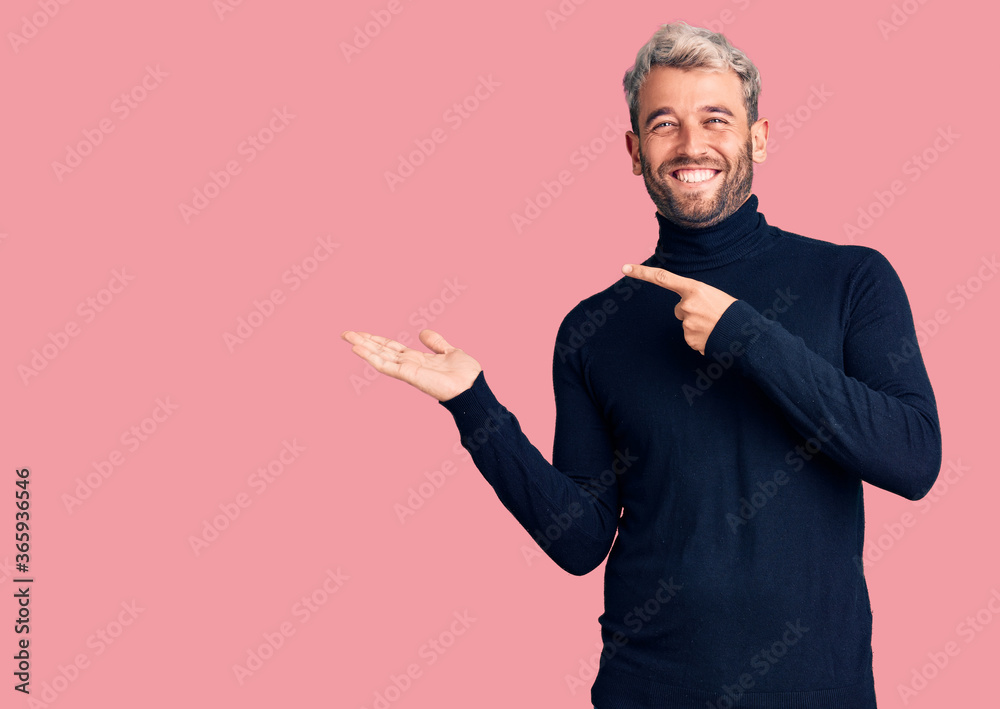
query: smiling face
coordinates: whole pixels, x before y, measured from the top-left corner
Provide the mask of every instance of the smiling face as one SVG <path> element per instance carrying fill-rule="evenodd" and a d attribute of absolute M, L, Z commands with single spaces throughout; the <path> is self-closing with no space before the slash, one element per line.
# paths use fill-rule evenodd
<path fill-rule="evenodd" d="M 752 164 L 765 160 L 768 123 L 763 117 L 749 127 L 739 76 L 733 71 L 721 72 L 653 66 L 639 90 L 639 137 L 631 131 L 626 132 L 626 144 L 632 157 L 634 175 L 642 174 L 648 191 L 660 214 L 679 225 L 687 227 L 707 227 L 718 223 L 737 210 L 751 194 Z"/>

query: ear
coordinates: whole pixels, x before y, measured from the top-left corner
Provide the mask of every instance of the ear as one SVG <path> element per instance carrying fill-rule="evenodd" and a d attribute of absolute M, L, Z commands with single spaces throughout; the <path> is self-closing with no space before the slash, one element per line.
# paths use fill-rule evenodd
<path fill-rule="evenodd" d="M 640 145 L 638 136 L 630 130 L 625 133 L 626 147 L 632 159 L 632 171 L 634 175 L 642 175 L 641 162 L 639 156 Z"/>
<path fill-rule="evenodd" d="M 765 118 L 759 118 L 750 129 L 750 132 L 753 143 L 753 149 L 752 158 L 755 163 L 761 163 L 765 161 L 767 156 L 766 146 L 767 142 L 769 127 L 769 121 Z"/>

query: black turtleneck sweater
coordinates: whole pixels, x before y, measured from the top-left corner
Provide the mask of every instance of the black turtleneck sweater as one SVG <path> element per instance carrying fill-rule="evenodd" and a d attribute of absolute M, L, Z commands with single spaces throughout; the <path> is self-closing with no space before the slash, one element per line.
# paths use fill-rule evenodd
<path fill-rule="evenodd" d="M 605 558 L 605 612 L 599 617 L 605 649 L 590 696 L 597 709 L 754 707 L 875 708 L 869 599 L 860 561 L 864 534 L 862 480 L 912 500 L 925 495 L 935 480 L 941 464 L 941 438 L 933 393 L 917 345 L 912 317 L 902 284 L 887 260 L 871 247 L 835 245 L 768 226 L 753 194 L 736 212 L 714 228 L 682 229 L 657 213 L 659 238 L 655 254 L 642 263 L 709 283 L 738 299 L 724 312 L 707 341 L 705 356 L 689 348 L 673 310 L 680 296 L 659 286 L 626 277 L 573 307 L 556 334 L 553 370 L 556 417 L 552 464 L 525 438 L 514 415 L 498 402 L 481 372 L 469 389 L 441 403 L 453 416 L 467 450 L 504 505 L 559 566 L 577 576 L 593 571 Z"/>

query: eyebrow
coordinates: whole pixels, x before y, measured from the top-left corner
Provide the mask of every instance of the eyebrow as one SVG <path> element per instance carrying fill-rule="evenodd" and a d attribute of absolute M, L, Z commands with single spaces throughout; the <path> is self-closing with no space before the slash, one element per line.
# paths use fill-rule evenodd
<path fill-rule="evenodd" d="M 701 113 L 720 113 L 731 117 L 735 117 L 733 112 L 723 106 L 709 105 L 698 107 L 697 111 Z M 656 109 L 647 117 L 645 125 L 647 128 L 651 125 L 653 121 L 662 116 L 667 115 L 674 115 L 673 110 L 669 107 L 661 107 Z"/>

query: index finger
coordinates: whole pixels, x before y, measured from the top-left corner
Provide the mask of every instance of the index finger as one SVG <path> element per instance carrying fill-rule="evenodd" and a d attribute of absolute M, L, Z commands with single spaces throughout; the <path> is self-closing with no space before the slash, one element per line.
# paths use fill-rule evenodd
<path fill-rule="evenodd" d="M 690 290 L 692 279 L 679 275 L 664 269 L 635 264 L 624 264 L 621 271 L 628 276 L 649 282 L 668 289 L 683 296 Z"/>

